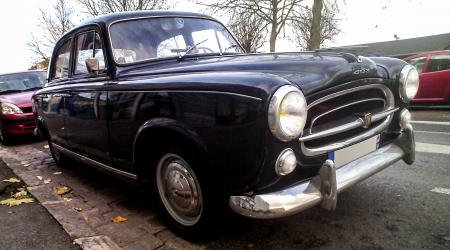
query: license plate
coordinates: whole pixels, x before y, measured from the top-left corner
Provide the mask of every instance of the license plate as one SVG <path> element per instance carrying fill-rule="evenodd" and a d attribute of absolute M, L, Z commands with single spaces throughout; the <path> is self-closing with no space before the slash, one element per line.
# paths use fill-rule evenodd
<path fill-rule="evenodd" d="M 328 159 L 333 160 L 336 168 L 340 167 L 359 158 L 368 154 L 376 150 L 378 146 L 380 136 L 378 135 L 353 145 L 339 150 L 328 152 Z"/>

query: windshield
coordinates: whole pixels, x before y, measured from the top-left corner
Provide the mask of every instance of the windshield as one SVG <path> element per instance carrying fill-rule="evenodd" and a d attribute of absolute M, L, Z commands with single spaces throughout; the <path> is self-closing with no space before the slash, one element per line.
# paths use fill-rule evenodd
<path fill-rule="evenodd" d="M 196 18 L 171 18 L 149 18 L 124 21 L 113 24 L 110 28 L 110 34 L 115 61 L 120 64 L 130 63 L 145 60 L 170 57 L 184 56 L 186 54 L 205 54 L 242 53 L 244 52 L 225 27 L 219 23 L 211 20 Z"/>
<path fill-rule="evenodd" d="M 26 73 L 20 73 L 4 75 L 0 75 L 0 93 L 20 92 L 42 88 L 45 78 L 45 72 L 28 72 Z"/>

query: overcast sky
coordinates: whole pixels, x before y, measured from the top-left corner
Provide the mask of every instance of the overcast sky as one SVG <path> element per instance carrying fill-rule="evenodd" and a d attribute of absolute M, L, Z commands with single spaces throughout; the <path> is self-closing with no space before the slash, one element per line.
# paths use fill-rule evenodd
<path fill-rule="evenodd" d="M 345 0 L 341 5 L 342 9 L 340 27 L 342 31 L 333 42 L 326 45 L 331 46 L 339 46 L 373 42 L 393 40 L 395 33 L 402 39 L 445 33 L 450 33 L 450 21 L 449 16 L 450 0 Z M 31 39 L 31 33 L 37 31 L 37 21 L 40 14 L 39 9 L 50 9 L 56 0 L 2 0 L 0 4 L 0 73 L 24 70 L 30 67 L 33 55 L 26 45 Z M 179 0 L 174 9 L 183 10 L 200 11 L 199 6 L 191 6 L 186 2 Z M 292 51 L 297 49 L 285 39 L 278 42 L 277 51 Z M 226 24 L 228 20 L 220 20 Z"/>

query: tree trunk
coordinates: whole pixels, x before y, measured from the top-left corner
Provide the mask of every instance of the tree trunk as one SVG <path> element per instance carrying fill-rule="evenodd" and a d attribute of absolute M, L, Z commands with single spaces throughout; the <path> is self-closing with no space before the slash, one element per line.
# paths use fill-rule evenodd
<path fill-rule="evenodd" d="M 276 42 L 277 37 L 278 21 L 278 0 L 272 0 L 271 6 L 272 10 L 271 30 L 269 42 L 270 46 L 270 52 L 275 52 Z"/>
<path fill-rule="evenodd" d="M 323 0 L 314 0 L 314 3 L 312 9 L 313 17 L 311 26 L 310 31 L 310 39 L 308 42 L 308 50 L 315 50 L 320 48 L 321 38 L 321 24 L 323 5 Z"/>
<path fill-rule="evenodd" d="M 272 24 L 272 28 L 271 30 L 269 44 L 270 42 L 270 52 L 275 52 L 275 48 L 276 44 L 277 34 L 276 29 L 277 29 L 276 25 Z"/>

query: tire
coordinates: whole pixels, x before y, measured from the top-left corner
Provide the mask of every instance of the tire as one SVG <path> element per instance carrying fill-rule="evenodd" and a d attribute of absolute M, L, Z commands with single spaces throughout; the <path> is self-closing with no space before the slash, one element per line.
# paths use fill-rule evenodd
<path fill-rule="evenodd" d="M 10 141 L 11 143 L 11 138 L 4 133 L 3 129 L 0 129 L 0 143 L 4 145 L 9 145 Z"/>
<path fill-rule="evenodd" d="M 217 203 L 211 195 L 215 187 L 209 183 L 208 179 L 215 179 L 213 178 L 205 178 L 205 168 L 198 159 L 197 154 L 189 150 L 171 149 L 166 149 L 159 157 L 154 170 L 153 187 L 157 202 L 158 207 L 166 222 L 173 230 L 187 238 L 194 240 L 205 240 L 210 238 L 214 232 L 211 222 L 215 221 L 213 212 L 219 212 L 215 209 Z"/>
<path fill-rule="evenodd" d="M 68 163 L 68 159 L 65 155 L 58 151 L 54 148 L 54 144 L 52 143 L 51 139 L 48 139 L 48 143 L 50 152 L 54 161 L 58 167 L 65 167 Z"/>

